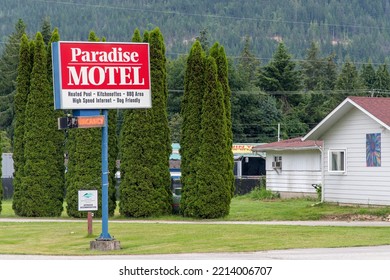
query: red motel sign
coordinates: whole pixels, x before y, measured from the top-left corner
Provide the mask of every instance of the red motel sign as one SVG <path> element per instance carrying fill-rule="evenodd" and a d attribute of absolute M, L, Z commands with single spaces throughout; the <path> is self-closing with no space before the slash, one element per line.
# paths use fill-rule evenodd
<path fill-rule="evenodd" d="M 96 42 L 67 42 L 62 41 L 52 43 L 54 92 L 55 96 L 55 109 L 100 109 L 123 108 L 151 108 L 151 101 L 150 63 L 149 54 L 149 44 L 145 43 L 118 43 Z"/>

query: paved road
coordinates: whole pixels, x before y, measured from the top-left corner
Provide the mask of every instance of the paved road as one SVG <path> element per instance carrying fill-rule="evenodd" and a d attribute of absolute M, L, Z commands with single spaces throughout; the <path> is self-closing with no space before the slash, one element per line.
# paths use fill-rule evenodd
<path fill-rule="evenodd" d="M 156 224 L 160 223 L 169 224 L 231 224 L 254 225 L 280 225 L 303 226 L 336 226 L 359 227 L 390 227 L 390 221 L 175 221 L 153 220 L 110 220 L 109 223 L 151 223 Z M 0 223 L 3 222 L 54 222 L 65 223 L 70 222 L 81 223 L 85 223 L 85 220 L 81 219 L 53 219 L 31 218 L 0 218 Z M 100 220 L 94 220 L 94 223 L 102 221 Z"/>
<path fill-rule="evenodd" d="M 374 246 L 370 247 L 327 248 L 299 249 L 277 250 L 241 253 L 209 253 L 154 255 L 120 255 L 98 256 L 50 256 L 28 255 L 0 255 L 0 260 L 44 260 L 49 259 L 66 260 L 70 259 L 91 260 L 100 260 L 104 259 L 117 260 L 123 260 L 127 259 L 134 260 L 204 260 L 212 259 L 217 260 L 318 260 L 390 260 L 390 246 Z M 269 225 L 285 225 L 318 226 L 334 226 L 381 227 L 390 227 L 390 222 L 356 221 L 351 222 L 341 221 L 267 221 L 263 222 L 251 221 L 236 222 L 228 221 L 163 221 L 138 220 L 114 220 L 109 223 L 149 223 L 190 224 L 208 224 L 212 223 L 217 224 L 246 224 Z M 0 222 L 86 222 L 83 220 L 44 219 L 16 219 L 0 218 Z"/>
<path fill-rule="evenodd" d="M 374 246 L 370 247 L 359 247 L 337 248 L 324 248 L 302 249 L 277 250 L 241 253 L 205 253 L 183 254 L 140 255 L 116 255 L 82 256 L 53 256 L 31 255 L 0 255 L 0 260 L 390 260 L 390 246 Z"/>

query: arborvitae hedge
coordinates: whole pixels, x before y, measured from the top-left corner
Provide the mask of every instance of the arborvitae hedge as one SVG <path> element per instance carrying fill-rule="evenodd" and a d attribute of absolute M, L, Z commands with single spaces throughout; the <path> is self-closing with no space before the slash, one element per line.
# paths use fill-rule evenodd
<path fill-rule="evenodd" d="M 183 187 L 181 205 L 181 210 L 184 216 L 203 218 L 215 218 L 224 216 L 229 213 L 231 198 L 234 190 L 233 159 L 231 148 L 232 142 L 230 92 L 227 79 L 227 65 L 226 56 L 223 48 L 216 44 L 210 49 L 210 56 L 206 58 L 201 46 L 200 42 L 195 42 L 188 58 L 185 79 L 185 91 L 182 104 L 182 112 L 183 121 L 181 137 L 181 147 L 180 151 L 182 158 L 181 166 Z"/>
<path fill-rule="evenodd" d="M 157 30 L 150 33 L 144 33 L 144 42 L 150 40 L 150 46 L 152 90 L 152 109 L 139 109 L 127 110 L 124 114 L 124 122 L 122 127 L 120 144 L 121 158 L 120 210 L 121 215 L 133 217 L 143 217 L 160 215 L 169 213 L 171 208 L 170 199 L 171 195 L 167 190 L 168 187 L 167 178 L 170 184 L 169 167 L 168 144 L 166 138 L 169 134 L 166 117 L 166 105 L 165 56 L 161 33 Z M 133 42 L 141 42 L 140 31 L 136 30 L 133 37 Z"/>
<path fill-rule="evenodd" d="M 158 202 L 161 214 L 169 214 L 172 210 L 172 202 L 171 179 L 169 169 L 169 160 L 172 150 L 171 145 L 170 132 L 168 122 L 167 105 L 168 93 L 166 67 L 165 46 L 163 37 L 159 27 L 151 31 L 149 36 L 150 54 L 150 70 L 152 93 L 152 132 L 153 140 L 156 144 L 153 149 L 153 155 L 151 159 L 151 165 L 153 180 L 153 185 L 160 195 Z"/>
<path fill-rule="evenodd" d="M 66 182 L 67 188 L 66 190 L 67 214 L 72 217 L 86 217 L 87 212 L 82 211 L 78 211 L 78 190 L 98 190 L 98 211 L 94 212 L 95 217 L 101 217 L 102 213 L 101 178 L 102 173 L 101 164 L 101 144 L 102 138 L 101 129 L 97 128 L 88 128 L 86 129 L 73 129 L 69 130 L 68 145 L 68 171 L 66 177 Z M 112 181 L 112 174 L 109 177 L 109 202 L 108 200 L 109 215 L 112 216 L 115 210 L 115 185 Z M 89 41 L 95 42 L 100 40 L 92 31 L 89 35 Z M 112 172 L 113 165 L 109 163 L 109 168 Z M 113 155 L 109 154 L 109 160 L 111 162 Z M 113 142 L 109 140 L 109 144 L 113 144 Z M 113 119 L 109 117 L 109 121 Z"/>
<path fill-rule="evenodd" d="M 227 141 L 226 134 L 226 115 L 224 107 L 224 99 L 221 85 L 218 80 L 217 66 L 214 58 L 208 56 L 205 70 L 207 83 L 202 105 L 202 113 L 201 122 L 202 128 L 200 132 L 201 138 L 201 144 L 198 158 L 196 183 L 198 192 L 197 196 L 195 216 L 201 218 L 216 218 L 225 216 L 229 214 L 231 195 L 231 186 L 228 184 L 226 176 L 226 145 Z"/>
<path fill-rule="evenodd" d="M 63 197 L 65 197 L 65 192 L 66 188 L 65 183 L 65 164 L 64 160 L 65 144 L 65 135 L 64 131 L 58 130 L 57 122 L 55 128 L 57 128 L 52 134 L 51 137 L 56 146 L 57 151 L 53 156 L 60 171 L 61 177 L 60 179 L 63 185 L 64 190 Z M 56 42 L 60 40 L 60 36 L 56 27 L 52 33 L 49 42 L 48 46 L 46 46 L 47 52 L 47 56 L 48 66 L 47 73 L 52 101 L 52 105 L 54 108 L 54 104 L 53 91 L 54 93 L 53 84 L 52 61 L 51 44 L 52 42 Z M 53 118 L 56 122 L 60 117 L 64 117 L 65 115 L 63 110 L 55 110 Z"/>
<path fill-rule="evenodd" d="M 215 58 L 217 66 L 218 76 L 218 81 L 221 83 L 224 101 L 225 110 L 226 118 L 226 128 L 227 138 L 226 155 L 227 159 L 226 160 L 227 166 L 226 170 L 227 182 L 230 186 L 232 195 L 233 197 L 235 190 L 235 179 L 233 170 L 234 168 L 234 158 L 232 149 L 233 141 L 232 123 L 231 110 L 231 91 L 229 86 L 228 75 L 228 64 L 226 54 L 223 46 L 219 46 L 216 42 L 210 50 L 210 55 Z"/>
<path fill-rule="evenodd" d="M 45 45 L 42 36 L 38 31 L 35 41 L 34 62 L 31 75 L 31 85 L 26 108 L 25 120 L 24 147 L 24 172 L 21 183 L 21 189 L 24 191 L 20 194 L 22 202 L 18 214 L 24 216 L 60 216 L 63 208 L 64 184 L 63 179 L 63 165 L 59 167 L 56 154 L 58 145 L 55 141 L 53 134 L 58 132 L 57 123 L 54 112 L 53 97 L 47 78 L 47 57 Z"/>
<path fill-rule="evenodd" d="M 182 194 L 180 208 L 184 216 L 195 216 L 197 211 L 195 207 L 198 192 L 196 182 L 197 170 L 196 166 L 201 142 L 200 134 L 201 126 L 202 102 L 205 89 L 205 54 L 199 41 L 196 41 L 192 47 L 187 60 L 187 64 L 185 76 L 185 85 L 184 94 L 181 107 L 181 113 L 183 120 L 181 131 L 180 149 L 181 159 L 181 170 Z"/>
<path fill-rule="evenodd" d="M 17 81 L 16 92 L 14 102 L 14 122 L 15 120 L 14 129 L 13 149 L 14 171 L 14 176 L 13 185 L 14 189 L 13 200 L 13 208 L 16 214 L 19 215 L 23 204 L 21 200 L 22 196 L 20 195 L 23 191 L 21 189 L 21 178 L 23 177 L 24 161 L 24 142 L 25 120 L 25 113 L 28 96 L 30 88 L 30 78 L 32 66 L 31 59 L 30 44 L 27 36 L 25 33 L 22 37 L 20 45 L 19 60 Z"/>

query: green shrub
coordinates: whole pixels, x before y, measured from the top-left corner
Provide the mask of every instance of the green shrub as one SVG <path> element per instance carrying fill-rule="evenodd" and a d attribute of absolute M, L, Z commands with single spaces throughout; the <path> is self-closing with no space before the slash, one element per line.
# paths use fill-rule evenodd
<path fill-rule="evenodd" d="M 280 194 L 277 192 L 272 192 L 271 190 L 267 190 L 265 186 L 261 186 L 254 188 L 248 195 L 248 197 L 254 200 L 269 200 L 276 199 L 280 198 Z"/>

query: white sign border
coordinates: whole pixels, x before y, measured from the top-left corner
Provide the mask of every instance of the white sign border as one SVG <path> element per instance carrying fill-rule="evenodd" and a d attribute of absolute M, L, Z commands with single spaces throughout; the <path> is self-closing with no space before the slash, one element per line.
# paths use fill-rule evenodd
<path fill-rule="evenodd" d="M 98 209 L 98 191 L 96 190 L 79 190 L 78 193 L 78 211 L 97 211 Z M 90 193 L 93 195 L 89 198 L 85 198 L 85 194 L 87 194 Z"/>
<path fill-rule="evenodd" d="M 52 69 L 54 97 L 54 109 L 71 109 L 75 110 L 90 109 L 147 109 L 152 107 L 152 86 L 150 60 L 150 46 L 148 43 L 130 42 L 96 42 L 74 41 L 60 41 L 52 43 L 52 61 L 53 65 Z M 141 99 L 139 103 L 135 102 L 125 103 L 120 103 L 116 102 L 109 105 L 107 103 L 97 104 L 96 103 L 90 104 L 86 103 L 72 104 L 66 104 L 65 99 L 63 95 L 70 90 L 66 89 L 62 89 L 61 83 L 62 77 L 61 66 L 60 49 L 61 43 L 68 44 L 66 43 L 77 44 L 112 44 L 135 45 L 147 45 L 149 55 L 148 60 L 149 88 L 147 89 L 134 89 L 130 88 L 126 90 L 121 89 L 119 90 L 113 90 L 97 89 L 92 91 L 96 92 L 111 92 L 115 91 L 124 92 L 143 92 L 144 96 L 140 98 L 136 96 L 130 96 L 132 99 L 137 98 Z M 86 90 L 71 90 L 74 91 L 91 91 L 90 89 Z"/>

